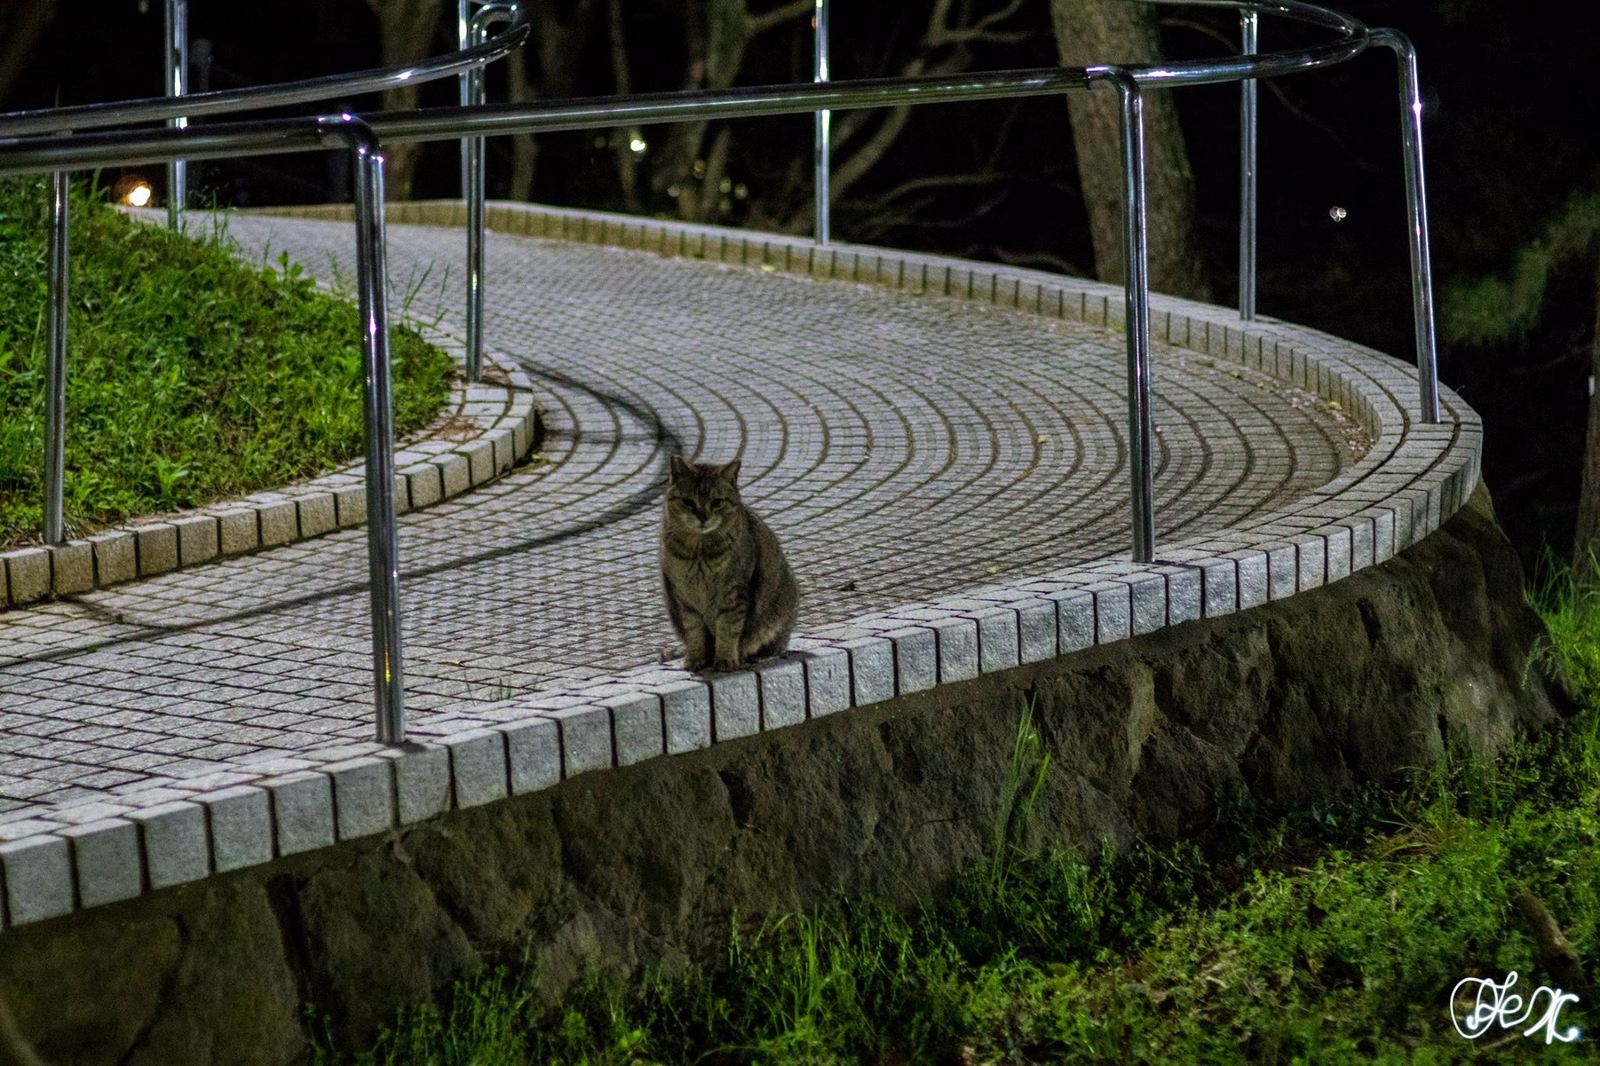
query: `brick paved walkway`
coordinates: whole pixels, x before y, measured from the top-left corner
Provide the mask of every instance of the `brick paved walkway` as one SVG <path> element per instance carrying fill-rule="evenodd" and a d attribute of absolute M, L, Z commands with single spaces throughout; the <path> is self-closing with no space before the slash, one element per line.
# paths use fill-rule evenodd
<path fill-rule="evenodd" d="M 1125 353 L 1117 332 L 967 300 L 593 245 L 491 234 L 488 244 L 489 344 L 533 373 L 547 432 L 540 459 L 486 487 L 402 519 L 403 613 L 412 733 L 422 738 L 455 730 L 478 709 L 526 692 L 560 690 L 654 660 L 670 639 L 657 588 L 655 536 L 667 454 L 677 448 L 710 460 L 743 454 L 745 493 L 782 538 L 804 589 L 801 632 L 933 597 L 1127 554 L 1128 527 L 1123 445 Z M 364 531 L 353 530 L 0 615 L 0 843 L 126 814 L 131 810 L 296 770 L 372 749 Z M 1157 544 L 1239 523 L 1324 485 L 1359 456 L 1350 423 L 1322 402 L 1238 363 L 1156 345 Z M 460 230 L 392 225 L 389 257 L 397 300 L 416 278 L 410 312 L 460 334 Z M 233 220 L 232 232 L 250 252 L 287 250 L 321 278 L 351 277 L 353 252 L 347 224 L 254 216 Z"/>

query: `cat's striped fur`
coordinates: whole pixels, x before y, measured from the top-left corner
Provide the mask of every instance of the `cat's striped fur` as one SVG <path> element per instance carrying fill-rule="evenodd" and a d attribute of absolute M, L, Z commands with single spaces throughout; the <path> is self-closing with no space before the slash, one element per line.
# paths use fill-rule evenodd
<path fill-rule="evenodd" d="M 736 459 L 726 464 L 691 464 L 676 456 L 671 459 L 662 534 L 661 565 L 667 606 L 673 627 L 685 644 L 685 668 L 698 671 L 712 664 L 720 671 L 784 651 L 795 624 L 799 598 L 797 584 L 774 533 L 741 501 L 737 481 L 741 461 Z"/>

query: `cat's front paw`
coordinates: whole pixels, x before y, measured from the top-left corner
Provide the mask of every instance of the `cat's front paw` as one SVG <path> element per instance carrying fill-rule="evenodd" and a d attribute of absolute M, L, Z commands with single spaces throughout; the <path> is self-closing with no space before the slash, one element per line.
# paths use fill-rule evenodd
<path fill-rule="evenodd" d="M 739 669 L 741 664 L 737 658 L 725 657 L 716 660 L 714 668 L 718 671 L 731 671 Z"/>
<path fill-rule="evenodd" d="M 698 673 L 706 670 L 710 663 L 709 658 L 705 656 L 699 656 L 685 655 L 683 662 L 684 668 L 686 671 Z"/>

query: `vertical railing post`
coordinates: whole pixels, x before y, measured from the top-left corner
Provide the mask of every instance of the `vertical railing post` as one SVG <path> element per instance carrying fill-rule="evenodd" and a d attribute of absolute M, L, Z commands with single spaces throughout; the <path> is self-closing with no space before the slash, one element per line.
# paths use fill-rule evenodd
<path fill-rule="evenodd" d="M 831 146 L 831 111 L 825 109 L 815 112 L 815 140 L 814 144 L 815 242 L 824 245 L 830 242 L 831 212 L 829 183 Z M 826 83 L 830 79 L 828 33 L 828 0 L 815 0 L 814 17 L 814 84 Z"/>
<path fill-rule="evenodd" d="M 1241 81 L 1240 212 L 1239 253 L 1239 312 L 1241 320 L 1252 321 L 1256 318 L 1257 242 L 1257 157 L 1258 99 L 1256 79 L 1251 78 Z M 1241 12 L 1242 52 L 1249 57 L 1258 53 L 1258 13 L 1253 10 Z"/>
<path fill-rule="evenodd" d="M 188 43 L 187 0 L 166 0 L 165 11 L 166 62 L 165 67 L 166 96 L 181 97 L 188 93 Z M 169 228 L 176 230 L 181 227 L 183 214 L 187 201 L 187 177 L 185 160 L 177 159 L 167 163 L 168 191 L 167 213 Z M 167 120 L 168 127 L 179 129 L 187 128 L 187 117 L 174 117 Z"/>
<path fill-rule="evenodd" d="M 403 660 L 399 614 L 399 579 L 397 532 L 394 497 L 394 447 L 389 336 L 385 267 L 384 156 L 370 136 L 355 148 L 355 196 L 360 313 L 363 333 L 364 392 L 368 547 L 377 741 L 395 745 L 405 740 Z"/>
<path fill-rule="evenodd" d="M 467 258 L 466 281 L 467 290 L 465 371 L 469 383 L 481 381 L 484 313 L 483 264 L 485 236 L 485 139 L 480 136 L 463 137 L 464 159 L 463 195 L 466 201 Z M 489 22 L 513 17 L 516 4 L 495 2 L 483 4 L 468 21 L 467 46 L 476 46 L 484 41 Z M 466 72 L 466 105 L 473 106 L 484 104 L 486 97 L 484 69 L 479 65 Z"/>
<path fill-rule="evenodd" d="M 1440 421 L 1437 370 L 1437 354 L 1422 142 L 1422 107 L 1416 48 L 1409 39 L 1393 28 L 1371 29 L 1371 41 L 1394 50 L 1399 64 L 1402 144 L 1407 194 L 1415 346 L 1419 373 L 1420 417 L 1426 424 Z"/>
<path fill-rule="evenodd" d="M 49 311 L 47 323 L 47 368 L 45 402 L 44 538 L 47 544 L 61 544 L 65 539 L 64 507 L 65 411 L 67 346 L 67 318 L 69 283 L 69 174 L 58 171 L 52 175 L 48 241 L 49 281 Z"/>
<path fill-rule="evenodd" d="M 462 138 L 463 156 L 463 195 L 466 202 L 467 257 L 466 280 L 467 296 L 466 319 L 465 370 L 468 383 L 481 381 L 484 314 L 483 268 L 485 233 L 485 140 L 481 135 Z M 517 6 L 514 2 L 483 3 L 467 22 L 466 46 L 476 46 L 484 41 L 489 22 L 514 18 Z M 482 105 L 486 100 L 485 73 L 482 65 L 477 65 L 463 75 L 465 82 L 464 106 Z"/>
<path fill-rule="evenodd" d="M 470 0 L 457 0 L 457 25 L 458 47 L 463 50 L 469 46 L 470 26 Z M 460 157 L 461 191 L 463 200 L 467 200 L 469 193 L 469 179 L 468 170 L 469 138 L 463 137 L 460 141 Z M 465 71 L 458 76 L 458 101 L 461 106 L 468 106 L 471 102 L 471 71 Z"/>
<path fill-rule="evenodd" d="M 467 270 L 466 347 L 465 364 L 468 383 L 481 381 L 484 301 L 482 278 L 485 233 L 484 138 L 476 136 L 467 138 Z M 485 95 L 482 68 L 474 68 L 469 74 L 469 104 L 478 105 L 484 103 Z M 483 32 L 475 18 L 469 39 L 475 45 Z"/>
<path fill-rule="evenodd" d="M 1147 220 L 1142 95 L 1137 80 L 1121 67 L 1090 68 L 1090 87 L 1109 83 L 1119 93 L 1123 172 L 1125 325 L 1127 360 L 1128 445 L 1133 562 L 1146 563 L 1154 560 L 1154 515 Z"/>

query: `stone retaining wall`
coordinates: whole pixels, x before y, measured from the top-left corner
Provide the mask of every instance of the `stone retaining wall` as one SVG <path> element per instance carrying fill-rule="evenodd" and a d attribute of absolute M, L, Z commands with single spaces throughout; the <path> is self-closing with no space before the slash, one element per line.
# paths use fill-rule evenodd
<path fill-rule="evenodd" d="M 648 961 L 716 967 L 725 961 L 729 924 L 816 906 L 847 894 L 874 893 L 909 904 L 986 854 L 1023 699 L 1036 698 L 1035 723 L 1053 760 L 1032 819 L 1032 844 L 1118 845 L 1137 833 L 1159 838 L 1194 834 L 1240 808 L 1317 803 L 1436 759 L 1451 737 L 1483 752 L 1553 720 L 1563 699 L 1536 674 L 1524 683 L 1526 657 L 1541 628 L 1523 603 L 1519 568 L 1480 491 L 1474 503 L 1417 547 L 1330 586 L 1217 619 L 1198 620 L 1121 643 L 936 688 L 795 728 L 567 781 L 549 788 L 0 934 L 0 990 L 47 1057 L 88 1066 L 277 1066 L 297 1061 L 310 1038 L 303 1003 L 332 1018 L 336 1043 L 359 1049 L 398 1011 L 430 999 L 452 980 L 529 951 L 546 997 L 556 998 L 591 966 L 621 975 Z"/>

